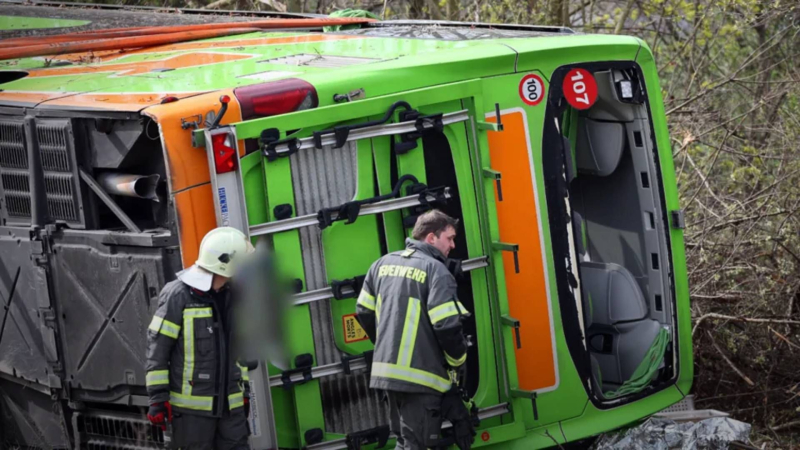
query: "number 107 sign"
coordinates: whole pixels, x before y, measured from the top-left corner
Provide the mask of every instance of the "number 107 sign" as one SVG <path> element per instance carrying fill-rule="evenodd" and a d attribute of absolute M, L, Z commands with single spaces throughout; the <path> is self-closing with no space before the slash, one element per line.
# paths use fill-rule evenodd
<path fill-rule="evenodd" d="M 530 106 L 535 106 L 539 104 L 545 96 L 545 89 L 543 81 L 540 76 L 533 74 L 527 74 L 521 80 L 519 86 L 519 94 L 524 103 Z"/>
<path fill-rule="evenodd" d="M 563 85 L 563 94 L 569 104 L 573 107 L 579 110 L 587 109 L 593 105 L 597 99 L 598 91 L 596 81 L 591 73 L 584 69 L 574 68 L 568 72 L 564 78 Z"/>

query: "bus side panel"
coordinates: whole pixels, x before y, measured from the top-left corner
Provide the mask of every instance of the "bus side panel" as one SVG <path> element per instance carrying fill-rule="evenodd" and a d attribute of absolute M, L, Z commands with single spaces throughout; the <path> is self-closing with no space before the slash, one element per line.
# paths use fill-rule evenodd
<path fill-rule="evenodd" d="M 678 386 L 685 396 L 691 389 L 694 373 L 691 333 L 691 310 L 683 230 L 676 227 L 672 220 L 669 220 L 669 236 L 671 247 L 674 289 L 674 293 L 677 306 L 677 323 L 679 347 Z M 667 211 L 676 211 L 680 209 L 678 192 L 671 146 L 660 86 L 652 53 L 642 40 L 642 47 L 636 59 L 645 77 L 645 81 L 656 142 L 658 148 L 662 182 Z"/>
<path fill-rule="evenodd" d="M 563 332 L 550 240 L 550 232 L 542 166 L 542 135 L 546 104 L 545 99 L 533 106 L 524 103 L 520 95 L 519 85 L 526 73 L 484 79 L 484 103 L 481 111 L 489 121 L 495 122 L 495 103 L 499 103 L 504 132 L 488 132 L 491 167 L 501 172 L 502 203 L 495 194 L 501 241 L 520 244 L 519 259 L 520 273 L 516 275 L 512 253 L 503 256 L 508 300 L 511 316 L 521 321 L 521 349 L 516 350 L 516 370 L 519 376 L 519 389 L 538 391 L 537 407 L 539 420 L 534 420 L 532 404 L 526 400 L 522 409 L 527 430 L 578 416 L 584 411 L 588 398 L 571 358 Z M 547 78 L 537 73 L 541 77 L 546 97 L 548 87 Z"/>

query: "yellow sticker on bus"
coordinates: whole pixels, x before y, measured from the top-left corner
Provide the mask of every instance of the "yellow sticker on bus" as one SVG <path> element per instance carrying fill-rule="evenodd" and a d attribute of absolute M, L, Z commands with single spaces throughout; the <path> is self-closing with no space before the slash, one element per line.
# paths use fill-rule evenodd
<path fill-rule="evenodd" d="M 356 314 L 349 314 L 342 317 L 343 322 L 344 340 L 347 344 L 368 339 L 368 336 L 356 318 Z"/>

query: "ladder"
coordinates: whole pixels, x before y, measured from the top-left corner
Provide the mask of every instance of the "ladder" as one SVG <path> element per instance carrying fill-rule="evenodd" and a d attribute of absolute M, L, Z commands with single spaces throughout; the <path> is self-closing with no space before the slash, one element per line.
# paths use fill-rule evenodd
<path fill-rule="evenodd" d="M 202 131 L 207 154 L 217 225 L 237 228 L 250 238 L 269 235 L 311 226 L 326 227 L 337 221 L 352 223 L 361 216 L 377 214 L 445 201 L 451 196 L 449 187 L 431 188 L 420 184 L 411 176 L 400 177 L 392 192 L 385 195 L 322 209 L 316 213 L 291 218 L 291 210 L 271 222 L 249 226 L 236 131 L 235 126 L 217 126 L 218 119 L 215 124 Z M 319 150 L 328 145 L 340 147 L 348 142 L 382 136 L 400 135 L 398 152 L 414 148 L 419 137 L 428 130 L 441 130 L 444 125 L 469 121 L 468 110 L 422 117 L 416 116 L 409 120 L 386 124 L 397 103 L 381 121 L 321 131 L 306 139 L 289 138 L 282 140 L 274 138 L 276 129 L 263 130 L 261 140 L 262 154 L 266 161 L 288 156 L 298 151 L 310 149 Z M 303 366 L 269 377 L 266 363 L 261 363 L 251 375 L 251 415 L 248 419 L 252 432 L 250 443 L 253 449 L 278 449 L 277 432 L 273 415 L 271 388 L 280 386 L 288 390 L 293 385 L 339 374 L 370 369 L 372 352 L 368 354 L 346 357 L 341 362 L 317 367 Z M 326 288 L 294 294 L 292 305 L 299 306 L 327 299 L 353 298 L 358 295 L 364 276 L 335 282 Z M 483 256 L 462 262 L 459 270 L 466 272 L 488 266 L 488 257 Z M 309 445 L 308 448 L 331 449 L 348 448 L 346 439 Z M 486 417 L 508 413 L 508 404 L 490 407 L 481 413 Z M 412 182 L 404 196 L 401 189 L 405 182 Z"/>

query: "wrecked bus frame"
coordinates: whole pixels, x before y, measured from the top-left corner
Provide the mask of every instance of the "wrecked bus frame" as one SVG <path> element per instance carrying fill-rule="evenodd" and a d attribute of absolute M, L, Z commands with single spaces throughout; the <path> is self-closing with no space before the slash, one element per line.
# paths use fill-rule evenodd
<path fill-rule="evenodd" d="M 458 296 L 473 314 L 466 326 L 474 341 L 468 357 L 469 388 L 482 412 L 476 447 L 541 448 L 578 440 L 633 422 L 681 400 L 691 387 L 692 365 L 688 296 L 680 212 L 664 112 L 652 54 L 642 40 L 625 36 L 585 35 L 554 27 L 387 21 L 339 31 L 259 32 L 98 55 L 100 60 L 87 65 L 77 55 L 62 55 L 63 65 L 22 58 L 16 68 L 26 75 L 2 85 L 0 96 L 1 291 L 8 313 L 0 344 L 0 364 L 4 439 L 23 445 L 46 448 L 157 448 L 163 437 L 143 417 L 147 401 L 144 385 L 145 332 L 162 286 L 195 260 L 200 238 L 214 226 L 229 224 L 270 245 L 299 288 L 288 314 L 290 369 L 260 365 L 251 420 L 254 448 L 340 448 L 387 439 L 385 405 L 368 387 L 369 344 L 353 315 L 359 278 L 379 255 L 399 249 L 416 214 L 434 205 L 461 219 L 455 256 L 463 261 Z M 108 183 L 110 175 L 159 176 L 155 201 Z"/>

